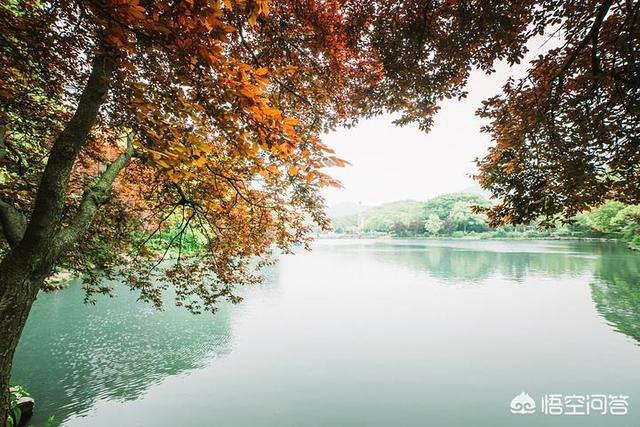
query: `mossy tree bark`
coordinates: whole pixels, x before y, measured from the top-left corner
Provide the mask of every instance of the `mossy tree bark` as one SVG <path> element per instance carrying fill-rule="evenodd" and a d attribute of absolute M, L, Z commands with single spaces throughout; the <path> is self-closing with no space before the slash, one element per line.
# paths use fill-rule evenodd
<path fill-rule="evenodd" d="M 11 249 L 0 263 L 0 420 L 5 421 L 9 414 L 9 382 L 14 353 L 32 305 L 44 281 L 51 273 L 57 261 L 67 248 L 83 235 L 91 223 L 99 207 L 107 201 L 110 189 L 119 172 L 128 164 L 133 154 L 133 149 L 130 141 L 125 151 L 108 167 L 85 193 L 75 216 L 65 228 L 61 227 L 61 223 L 71 170 L 79 153 L 85 145 L 91 130 L 98 117 L 98 111 L 107 98 L 109 85 L 116 68 L 116 60 L 105 54 L 98 54 L 94 60 L 92 70 L 81 95 L 75 113 L 53 144 L 40 184 L 34 208 L 29 218 L 17 210 L 7 201 L 0 201 L 0 228 Z"/>

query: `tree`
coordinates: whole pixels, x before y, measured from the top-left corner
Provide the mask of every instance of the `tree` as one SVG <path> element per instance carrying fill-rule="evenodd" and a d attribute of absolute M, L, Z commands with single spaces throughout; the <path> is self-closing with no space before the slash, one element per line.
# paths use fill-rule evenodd
<path fill-rule="evenodd" d="M 449 216 L 453 206 L 459 203 L 469 206 L 489 206 L 490 204 L 486 199 L 479 195 L 467 193 L 452 193 L 438 196 L 431 199 L 424 203 L 423 210 L 423 215 L 426 219 L 432 213 L 436 215 L 441 219 L 444 220 Z"/>
<path fill-rule="evenodd" d="M 370 231 L 392 233 L 397 236 L 415 235 L 422 232 L 422 225 L 423 221 L 420 215 L 421 207 L 421 203 L 416 201 L 407 200 L 383 204 L 369 209 L 362 214 L 364 218 L 363 227 L 363 231 Z"/>
<path fill-rule="evenodd" d="M 441 231 L 443 227 L 443 223 L 438 216 L 434 214 L 430 214 L 425 221 L 424 226 L 425 231 L 431 235 L 437 235 Z"/>
<path fill-rule="evenodd" d="M 471 216 L 473 213 L 470 207 L 466 203 L 462 202 L 456 202 L 452 207 L 448 217 L 449 221 L 453 224 L 456 229 L 463 228 L 463 230 L 466 234 L 468 222 L 471 220 Z"/>
<path fill-rule="evenodd" d="M 467 193 L 453 193 L 434 197 L 423 204 L 423 218 L 427 218 L 427 222 L 434 215 L 442 221 L 442 226 L 441 231 L 447 234 L 457 230 L 468 231 L 466 230 L 479 232 L 488 230 L 486 215 L 480 213 L 476 213 L 475 209 L 483 208 L 490 206 L 490 202 L 479 195 Z"/>
<path fill-rule="evenodd" d="M 563 221 L 558 221 L 561 223 L 556 225 L 559 227 L 564 226 L 572 233 L 576 233 L 579 235 L 588 235 L 593 233 L 593 230 L 591 226 L 591 222 L 589 218 L 588 213 L 579 213 L 572 217 L 570 222 L 563 225 Z"/>
<path fill-rule="evenodd" d="M 453 204 L 449 213 L 448 220 L 459 231 L 461 227 L 464 234 L 468 231 L 484 231 L 488 230 L 485 214 L 473 212 L 473 206 L 466 202 L 461 201 Z"/>
<path fill-rule="evenodd" d="M 640 247 L 640 205 L 629 205 L 618 211 L 616 215 L 610 222 L 612 228 L 622 233 L 622 236 L 630 242 L 632 246 L 636 248 Z"/>
<path fill-rule="evenodd" d="M 626 206 L 622 203 L 614 201 L 610 201 L 605 203 L 602 205 L 591 210 L 588 215 L 589 222 L 592 228 L 598 232 L 603 233 L 610 233 L 618 231 L 615 222 L 614 224 L 614 219 Z"/>
<path fill-rule="evenodd" d="M 294 243 L 307 241 L 308 215 L 322 227 L 327 225 L 318 188 L 338 184 L 320 170 L 325 166 L 345 164 L 319 141 L 323 131 L 387 111 L 402 113 L 397 123 L 417 122 L 428 130 L 440 99 L 465 96 L 463 88 L 472 66 L 489 71 L 495 59 L 517 62 L 524 52 L 520 31 L 534 12 L 534 4 L 493 1 L 458 2 L 405 1 L 229 0 L 101 0 L 48 2 L 7 0 L 0 5 L 0 189 L 0 222 L 3 237 L 0 270 L 0 419 L 7 418 L 7 391 L 13 353 L 37 292 L 57 288 L 48 278 L 57 267 L 83 276 L 88 297 L 112 291 L 100 278 L 117 275 L 140 293 L 141 299 L 161 307 L 163 291 L 172 284 L 178 303 L 195 312 L 214 309 L 221 298 L 238 301 L 233 286 L 257 281 L 249 260 L 266 257 L 273 245 L 286 251 Z M 207 241 L 198 253 L 185 257 L 181 250 L 189 232 Z M 162 251 L 149 243 L 154 235 L 176 231 Z M 169 250 L 177 251 L 177 261 L 168 265 L 162 261 Z"/>
<path fill-rule="evenodd" d="M 561 37 L 563 44 L 534 59 L 526 76 L 506 83 L 503 94 L 486 100 L 478 115 L 491 121 L 485 129 L 492 137 L 494 145 L 483 159 L 478 160 L 480 184 L 502 201 L 489 211 L 493 223 L 527 223 L 542 214 L 550 223 L 557 216 L 566 218 L 609 199 L 634 204 L 640 202 L 640 152 L 637 148 L 640 138 L 640 1 L 601 0 L 576 2 L 540 1 L 529 27 L 522 27 L 519 36 L 528 39 L 534 34 L 552 34 Z"/>

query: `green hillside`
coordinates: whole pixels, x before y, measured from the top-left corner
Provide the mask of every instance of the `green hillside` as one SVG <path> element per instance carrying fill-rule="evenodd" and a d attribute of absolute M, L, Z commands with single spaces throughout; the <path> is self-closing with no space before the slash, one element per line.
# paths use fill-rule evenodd
<path fill-rule="evenodd" d="M 453 193 L 440 196 L 424 202 L 410 200 L 388 203 L 370 208 L 358 214 L 332 218 L 332 222 L 336 233 L 382 233 L 400 236 L 409 236 L 425 234 L 440 234 L 444 232 L 468 231 L 487 231 L 486 218 L 481 214 L 473 213 L 472 206 L 489 206 L 488 200 L 476 194 L 460 193 Z M 438 228 L 435 224 L 441 224 Z"/>
<path fill-rule="evenodd" d="M 423 202 L 408 200 L 388 203 L 366 209 L 358 214 L 336 217 L 331 219 L 335 232 L 340 234 L 375 235 L 385 235 L 401 237 L 413 237 L 418 236 L 435 237 L 439 236 L 461 237 L 472 235 L 488 238 L 516 237 L 521 238 L 552 237 L 597 237 L 618 238 L 628 241 L 635 247 L 640 246 L 640 205 L 627 205 L 617 202 L 608 202 L 587 212 L 579 214 L 567 221 L 557 221 L 553 227 L 541 228 L 538 222 L 515 227 L 510 225 L 496 228 L 489 227 L 486 214 L 476 211 L 475 207 L 488 207 L 492 203 L 480 194 L 468 193 L 452 193 L 439 196 Z"/>

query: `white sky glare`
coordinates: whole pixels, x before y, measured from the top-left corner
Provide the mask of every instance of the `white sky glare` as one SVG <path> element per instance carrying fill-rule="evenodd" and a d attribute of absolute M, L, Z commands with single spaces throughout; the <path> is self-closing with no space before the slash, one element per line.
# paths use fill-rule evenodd
<path fill-rule="evenodd" d="M 476 184 L 471 177 L 478 171 L 473 159 L 484 157 L 491 142 L 489 134 L 479 132 L 481 127 L 488 123 L 474 114 L 484 100 L 499 94 L 508 78 L 524 76 L 530 65 L 529 61 L 553 48 L 561 46 L 564 38 L 552 28 L 547 35 L 534 37 L 527 44 L 529 51 L 520 63 L 511 67 L 504 61 L 494 64 L 495 72 L 488 75 L 478 70 L 472 71 L 466 87 L 468 97 L 460 101 L 453 99 L 442 102 L 440 111 L 436 114 L 433 128 L 429 133 L 421 132 L 416 125 L 399 127 L 392 124 L 393 117 L 387 115 L 362 121 L 352 129 L 339 129 L 323 136 L 323 142 L 336 151 L 337 156 L 350 162 L 352 166 L 326 169 L 329 174 L 341 181 L 344 189 L 325 188 L 322 193 L 330 207 L 346 201 L 368 205 L 410 199 L 422 201 L 440 194 L 461 191 Z"/>
<path fill-rule="evenodd" d="M 424 200 L 439 194 L 460 191 L 475 184 L 471 177 L 476 171 L 475 158 L 484 156 L 490 143 L 489 135 L 479 132 L 485 121 L 474 115 L 481 101 L 498 94 L 506 81 L 516 70 L 503 64 L 496 64 L 496 73 L 487 75 L 480 71 L 472 71 L 467 87 L 468 97 L 460 101 L 453 99 L 442 103 L 430 133 L 421 132 L 416 125 L 399 127 L 392 124 L 393 117 L 387 115 L 363 121 L 351 129 L 340 129 L 323 136 L 323 141 L 337 152 L 337 156 L 351 162 L 352 166 L 327 169 L 330 175 L 340 180 L 344 189 L 323 189 L 329 207 L 345 201 L 372 205 L 405 199 Z"/>

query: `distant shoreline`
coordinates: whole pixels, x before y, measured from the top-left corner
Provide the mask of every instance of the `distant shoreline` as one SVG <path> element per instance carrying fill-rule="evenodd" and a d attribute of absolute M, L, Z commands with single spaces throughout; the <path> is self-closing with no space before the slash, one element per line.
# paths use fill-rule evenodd
<path fill-rule="evenodd" d="M 383 235 L 349 234 L 341 233 L 324 233 L 320 234 L 316 234 L 315 238 L 319 240 L 341 239 L 368 240 L 414 240 L 429 241 L 452 240 L 467 240 L 471 241 L 490 240 L 496 240 L 513 241 L 518 240 L 527 241 L 542 240 L 557 241 L 561 240 L 568 241 L 605 242 L 618 242 L 627 246 L 633 250 L 640 250 L 640 249 L 629 244 L 629 242 L 619 238 L 609 237 L 566 236 L 493 236 L 489 233 L 484 233 L 468 234 L 464 236 L 405 236 Z"/>
<path fill-rule="evenodd" d="M 493 237 L 482 234 L 459 236 L 407 236 L 352 234 L 339 233 L 339 234 L 322 233 L 315 236 L 318 239 L 382 239 L 405 240 L 578 240 L 601 241 L 616 241 L 625 242 L 621 239 L 609 237 L 592 237 L 570 236 L 542 236 L 528 237 L 524 236 L 500 237 Z"/>

